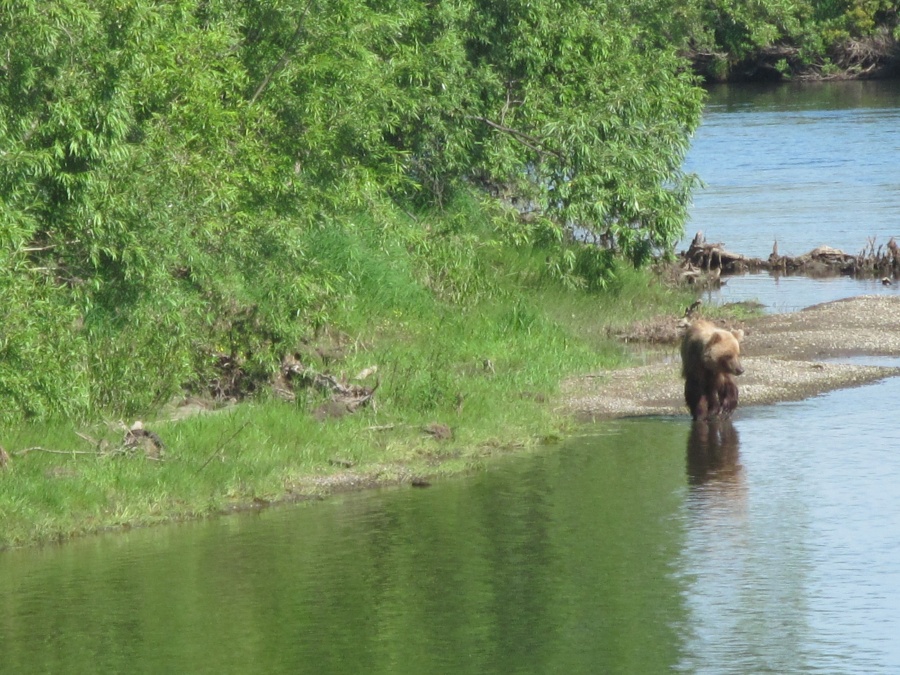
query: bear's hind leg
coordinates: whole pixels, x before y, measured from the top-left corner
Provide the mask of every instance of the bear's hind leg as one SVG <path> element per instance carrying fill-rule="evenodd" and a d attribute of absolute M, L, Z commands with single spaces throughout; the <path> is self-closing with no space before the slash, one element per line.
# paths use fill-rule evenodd
<path fill-rule="evenodd" d="M 708 416 L 708 407 L 709 403 L 702 383 L 692 378 L 687 378 L 685 382 L 685 399 L 687 406 L 691 412 L 693 420 L 704 419 Z"/>

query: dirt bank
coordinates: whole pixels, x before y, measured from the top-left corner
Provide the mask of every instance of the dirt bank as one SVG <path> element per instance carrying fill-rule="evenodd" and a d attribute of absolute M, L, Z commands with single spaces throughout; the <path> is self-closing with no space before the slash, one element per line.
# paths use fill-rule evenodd
<path fill-rule="evenodd" d="M 900 367 L 862 365 L 845 361 L 856 356 L 900 356 L 900 296 L 862 296 L 856 298 L 818 305 L 795 313 L 767 316 L 744 322 L 746 337 L 742 347 L 745 375 L 740 378 L 741 407 L 802 399 L 836 389 L 859 385 L 900 374 Z M 688 414 L 683 399 L 683 389 L 677 345 L 672 345 L 663 355 L 662 363 L 611 371 L 603 371 L 569 379 L 562 386 L 563 408 L 583 419 L 656 414 Z"/>

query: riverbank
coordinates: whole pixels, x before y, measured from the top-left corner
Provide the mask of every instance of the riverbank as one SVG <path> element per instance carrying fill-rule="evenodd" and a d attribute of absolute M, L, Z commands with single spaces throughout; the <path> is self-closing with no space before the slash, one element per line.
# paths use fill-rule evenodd
<path fill-rule="evenodd" d="M 749 319 L 741 323 L 746 335 L 742 348 L 745 375 L 739 380 L 742 407 L 803 399 L 836 389 L 860 385 L 900 374 L 900 366 L 866 365 L 852 362 L 853 357 L 900 357 L 900 297 L 862 296 L 819 305 L 797 312 Z M 569 379 L 562 386 L 561 409 L 584 420 L 637 415 L 670 415 L 685 414 L 679 356 L 675 344 L 660 353 L 660 362 L 638 367 L 596 372 Z"/>
<path fill-rule="evenodd" d="M 688 417 L 683 403 L 679 361 L 671 330 L 648 331 L 645 318 L 638 333 L 669 336 L 670 345 L 653 347 L 652 364 L 624 367 L 621 359 L 582 375 L 566 376 L 556 394 L 550 386 L 537 390 L 506 390 L 508 399 L 492 407 L 484 396 L 500 396 L 494 377 L 510 376 L 522 358 L 490 361 L 491 373 L 484 365 L 473 375 L 488 386 L 480 395 L 474 393 L 449 416 L 399 418 L 375 407 L 344 416 L 320 418 L 299 412 L 295 404 L 275 399 L 244 403 L 215 410 L 192 404 L 168 411 L 169 418 L 146 424 L 165 444 L 157 458 L 140 446 L 122 444 L 123 425 L 76 429 L 22 431 L 6 439 L 10 457 L 0 476 L 4 489 L 0 507 L 3 518 L 2 547 L 66 540 L 77 535 L 204 517 L 284 503 L 317 500 L 348 491 L 393 486 L 427 487 L 434 479 L 473 470 L 494 457 L 560 440 L 581 420 L 636 415 L 670 415 Z M 726 320 L 743 326 L 747 334 L 744 346 L 746 374 L 741 379 L 741 407 L 799 399 L 900 374 L 900 368 L 831 362 L 854 355 L 900 355 L 900 299 L 892 297 L 864 297 L 815 307 L 792 314 Z M 655 321 L 672 325 L 678 320 L 671 315 Z"/>
<path fill-rule="evenodd" d="M 729 324 L 742 326 L 747 334 L 743 345 L 746 373 L 740 380 L 742 407 L 800 400 L 838 389 L 863 385 L 900 374 L 900 367 L 846 362 L 856 357 L 900 357 L 900 297 L 864 296 L 811 307 L 800 312 L 751 318 Z M 628 416 L 661 415 L 688 416 L 684 404 L 677 343 L 659 349 L 659 362 L 641 366 L 621 367 L 566 378 L 556 399 L 549 401 L 561 430 L 569 428 L 567 420 L 587 421 Z M 376 465 L 362 471 L 350 468 L 325 475 L 309 475 L 298 480 L 286 498 L 290 501 L 321 498 L 347 491 L 406 484 L 415 487 L 427 487 L 431 478 L 471 469 L 495 454 L 503 454 L 543 442 L 554 442 L 560 437 L 554 435 L 508 443 L 492 442 L 481 444 L 468 454 L 434 452 L 411 460 Z M 672 334 L 664 327 L 651 331 L 644 323 L 639 332 L 650 335 Z M 661 319 L 659 323 L 675 323 L 670 319 Z"/>
<path fill-rule="evenodd" d="M 338 491 L 403 483 L 422 486 L 435 477 L 471 470 L 492 456 L 565 436 L 575 423 L 552 406 L 561 380 L 576 373 L 631 364 L 631 355 L 614 336 L 632 320 L 680 314 L 692 296 L 689 291 L 656 283 L 652 273 L 623 263 L 611 268 L 614 276 L 603 292 L 571 290 L 539 274 L 546 256 L 523 248 L 520 256 L 493 247 L 491 263 L 473 254 L 469 262 L 486 266 L 467 278 L 442 278 L 467 284 L 467 302 L 437 302 L 396 270 L 397 255 L 391 273 L 370 258 L 369 288 L 379 302 L 353 304 L 332 323 L 299 342 L 270 379 L 253 378 L 245 360 L 225 361 L 213 388 L 173 399 L 158 415 L 111 416 L 99 421 L 66 417 L 58 421 L 4 426 L 0 439 L 8 458 L 0 474 L 0 548 L 63 540 L 90 532 L 197 518 L 289 501 L 317 499 Z M 384 296 L 395 298 L 385 312 Z"/>
<path fill-rule="evenodd" d="M 814 12 L 800 5 L 786 7 L 763 1 L 750 10 L 744 6 L 718 10 L 718 16 L 707 14 L 701 25 L 690 26 L 690 20 L 686 21 L 688 34 L 692 36 L 683 49 L 695 72 L 709 82 L 812 81 L 895 78 L 900 72 L 898 14 L 896 9 L 874 2 L 863 8 L 858 3 L 842 6 L 820 7 Z"/>

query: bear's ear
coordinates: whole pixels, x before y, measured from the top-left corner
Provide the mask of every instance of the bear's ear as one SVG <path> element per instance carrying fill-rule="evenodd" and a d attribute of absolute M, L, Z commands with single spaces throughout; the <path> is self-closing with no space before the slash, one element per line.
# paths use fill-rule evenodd
<path fill-rule="evenodd" d="M 737 341 L 740 342 L 744 339 L 744 331 L 741 329 L 737 329 L 739 330 L 735 330 L 731 331 L 733 336 L 734 336 Z"/>
<path fill-rule="evenodd" d="M 723 334 L 718 331 L 713 332 L 706 344 L 707 347 L 711 347 L 719 342 L 723 339 Z"/>

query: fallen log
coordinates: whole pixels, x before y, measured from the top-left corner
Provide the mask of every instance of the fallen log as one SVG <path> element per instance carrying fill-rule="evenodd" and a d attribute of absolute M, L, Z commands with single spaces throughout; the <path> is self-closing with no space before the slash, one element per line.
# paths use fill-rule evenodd
<path fill-rule="evenodd" d="M 760 259 L 749 257 L 726 250 L 721 243 L 707 243 L 702 232 L 697 232 L 687 251 L 682 254 L 682 266 L 693 272 L 699 271 L 709 273 L 715 271 L 731 273 L 745 271 L 756 268 L 761 268 L 766 263 Z"/>
<path fill-rule="evenodd" d="M 867 246 L 857 256 L 829 246 L 819 246 L 804 254 L 797 256 L 779 255 L 777 241 L 773 244 L 773 250 L 767 259 L 755 258 L 728 251 L 721 243 L 707 243 L 702 232 L 697 232 L 688 249 L 680 254 L 681 278 L 688 283 L 718 283 L 719 275 L 758 271 L 787 274 L 805 274 L 811 276 L 835 276 L 842 275 L 860 277 L 870 276 L 892 279 L 900 278 L 900 246 L 892 237 L 886 246 L 876 246 L 873 238 L 869 239 Z"/>
<path fill-rule="evenodd" d="M 313 413 L 321 418 L 342 416 L 354 412 L 361 407 L 369 405 L 374 407 L 373 397 L 380 384 L 380 378 L 376 378 L 374 386 L 366 386 L 346 381 L 343 376 L 339 377 L 326 372 L 319 372 L 301 362 L 296 355 L 289 355 L 284 358 L 280 369 L 273 381 L 273 392 L 280 397 L 295 402 L 297 390 L 311 388 L 328 396 L 328 400 Z M 378 372 L 377 366 L 370 366 L 357 374 L 353 379 L 360 380 L 368 378 Z"/>

